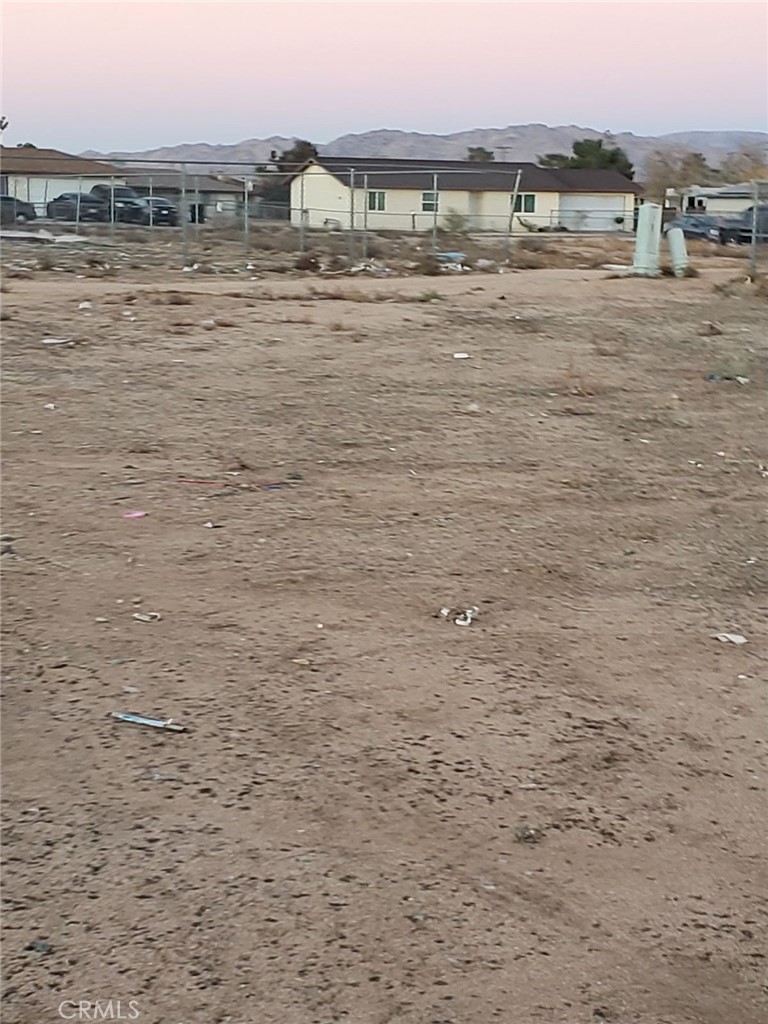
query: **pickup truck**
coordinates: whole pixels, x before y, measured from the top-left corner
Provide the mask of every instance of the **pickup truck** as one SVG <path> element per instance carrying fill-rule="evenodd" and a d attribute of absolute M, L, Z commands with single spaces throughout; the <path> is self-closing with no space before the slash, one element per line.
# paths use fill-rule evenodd
<path fill-rule="evenodd" d="M 133 189 L 125 186 L 98 184 L 91 188 L 91 195 L 105 203 L 109 214 L 108 219 L 126 223 L 141 224 L 145 222 L 146 214 L 146 208 L 144 202 Z"/>
<path fill-rule="evenodd" d="M 732 243 L 741 244 L 748 244 L 752 243 L 753 225 L 753 213 L 754 207 L 750 207 L 738 216 L 721 218 L 719 224 L 711 228 L 709 232 L 710 239 L 724 244 Z M 757 243 L 768 243 L 768 205 L 758 205 L 757 210 Z"/>

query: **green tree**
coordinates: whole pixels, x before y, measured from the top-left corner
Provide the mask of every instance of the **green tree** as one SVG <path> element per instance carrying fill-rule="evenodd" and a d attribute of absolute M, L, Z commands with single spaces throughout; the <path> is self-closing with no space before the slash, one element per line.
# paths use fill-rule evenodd
<path fill-rule="evenodd" d="M 467 151 L 467 160 L 470 162 L 491 162 L 495 160 L 495 153 L 481 146 L 477 146 L 475 147 L 469 147 Z"/>
<path fill-rule="evenodd" d="M 619 147 L 604 145 L 604 140 L 583 139 L 573 143 L 571 155 L 554 153 L 546 154 L 538 158 L 541 166 L 557 168 L 592 169 L 606 169 L 615 170 L 630 180 L 634 179 L 634 167 L 624 151 Z"/>
<path fill-rule="evenodd" d="M 260 175 L 258 192 L 264 204 L 283 206 L 290 203 L 290 182 L 293 175 L 307 162 L 318 157 L 318 150 L 312 143 L 306 140 L 297 140 L 292 147 L 280 153 L 273 151 L 271 155 L 272 163 L 276 166 L 276 170 L 269 171 L 265 168 L 256 168 Z"/>

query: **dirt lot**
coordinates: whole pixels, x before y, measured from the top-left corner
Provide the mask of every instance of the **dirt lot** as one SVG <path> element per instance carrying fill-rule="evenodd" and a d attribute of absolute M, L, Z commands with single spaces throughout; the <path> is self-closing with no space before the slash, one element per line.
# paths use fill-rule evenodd
<path fill-rule="evenodd" d="M 134 1001 L 142 1024 L 595 1024 L 758 1024 L 766 1019 L 766 735 L 767 306 L 751 285 L 716 290 L 735 267 L 712 263 L 697 280 L 608 280 L 604 271 L 568 269 L 368 281 L 230 277 L 125 267 L 116 277 L 38 272 L 8 281 L 4 305 L 4 590 L 5 1024 L 54 1023 L 64 1001 Z M 114 710 L 174 718 L 187 732 L 157 731 L 114 721 Z M 439 608 L 479 606 L 480 616 L 467 628 L 439 616 Z M 742 646 L 714 639 L 721 630 L 748 637 Z"/>

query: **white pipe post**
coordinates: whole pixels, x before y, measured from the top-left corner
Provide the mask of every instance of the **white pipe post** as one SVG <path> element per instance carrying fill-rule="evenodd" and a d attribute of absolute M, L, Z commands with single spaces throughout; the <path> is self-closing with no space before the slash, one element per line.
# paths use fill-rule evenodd
<path fill-rule="evenodd" d="M 666 234 L 666 239 L 675 276 L 679 278 L 684 277 L 689 263 L 684 233 L 682 229 L 678 227 L 671 227 Z"/>
<path fill-rule="evenodd" d="M 660 263 L 660 246 L 662 215 L 662 209 L 660 205 L 655 203 L 646 203 L 641 208 L 639 212 L 634 259 L 632 273 L 639 276 L 658 276 Z"/>

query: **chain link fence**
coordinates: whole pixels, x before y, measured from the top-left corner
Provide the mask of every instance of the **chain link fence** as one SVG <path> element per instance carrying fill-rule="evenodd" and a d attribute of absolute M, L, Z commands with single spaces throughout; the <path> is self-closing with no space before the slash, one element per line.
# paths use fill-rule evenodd
<path fill-rule="evenodd" d="M 526 170 L 503 164 L 450 169 L 412 162 L 400 170 L 389 170 L 387 163 L 360 172 L 351 164 L 327 170 L 318 164 L 295 168 L 296 174 L 242 163 L 227 163 L 216 166 L 133 161 L 130 165 L 105 167 L 114 174 L 79 176 L 46 173 L 46 157 L 27 154 L 35 173 L 19 174 L 0 170 L 4 225 L 31 223 L 47 230 L 124 237 L 128 228 L 143 228 L 176 242 L 185 264 L 202 236 L 241 241 L 247 251 L 270 227 L 290 235 L 294 249 L 306 253 L 324 236 L 342 237 L 351 258 L 367 258 L 375 248 L 376 238 L 415 236 L 434 252 L 469 235 L 501 239 L 508 253 L 521 237 L 539 233 L 631 237 L 636 225 L 636 204 L 631 189 L 624 194 L 551 192 L 526 183 Z M 768 235 L 768 181 L 752 182 L 754 225 L 744 212 L 742 227 L 720 237 L 720 242 L 749 246 L 752 271 L 765 270 Z"/>

